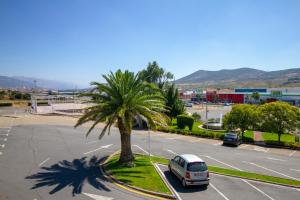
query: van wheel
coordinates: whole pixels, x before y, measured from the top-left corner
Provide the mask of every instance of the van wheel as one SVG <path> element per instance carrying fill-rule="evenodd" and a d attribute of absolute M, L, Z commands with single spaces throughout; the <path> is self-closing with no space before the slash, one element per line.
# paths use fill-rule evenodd
<path fill-rule="evenodd" d="M 182 185 L 185 189 L 187 186 L 185 179 L 183 177 L 182 181 Z"/>

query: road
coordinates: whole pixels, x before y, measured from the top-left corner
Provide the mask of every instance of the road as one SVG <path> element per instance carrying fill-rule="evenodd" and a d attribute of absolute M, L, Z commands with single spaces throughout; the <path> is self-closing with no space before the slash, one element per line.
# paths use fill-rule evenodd
<path fill-rule="evenodd" d="M 0 121 L 4 116 L 10 119 L 8 126 L 0 129 L 0 199 L 37 199 L 140 199 L 147 199 L 149 198 L 132 193 L 106 181 L 97 167 L 102 158 L 114 152 L 120 148 L 120 138 L 117 129 L 113 128 L 111 134 L 105 136 L 101 141 L 97 140 L 97 133 L 101 132 L 99 128 L 92 132 L 88 138 L 85 137 L 86 127 L 80 127 L 76 129 L 69 125 L 29 124 L 17 125 L 15 119 L 27 117 L 22 109 L 1 110 L 0 109 Z M 151 154 L 171 158 L 176 154 L 193 153 L 198 155 L 211 165 L 261 173 L 276 176 L 300 180 L 300 151 L 294 151 L 263 148 L 250 145 L 242 145 L 238 148 L 222 146 L 220 141 L 165 133 L 151 133 L 151 141 L 150 146 Z M 229 178 L 223 176 L 211 175 L 211 184 L 206 191 L 198 188 L 183 189 L 178 185 L 178 181 L 168 174 L 162 165 L 162 169 L 180 195 L 182 199 L 238 199 L 242 197 L 246 199 L 296 199 L 300 196 L 299 190 L 274 186 L 255 182 L 246 182 L 240 179 Z M 148 135 L 147 131 L 134 131 L 132 138 L 133 151 L 146 154 L 149 150 Z"/>

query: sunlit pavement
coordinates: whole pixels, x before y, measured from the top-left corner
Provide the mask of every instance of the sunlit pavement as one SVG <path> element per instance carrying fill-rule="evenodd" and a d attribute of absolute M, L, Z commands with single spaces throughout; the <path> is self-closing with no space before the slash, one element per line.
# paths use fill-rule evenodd
<path fill-rule="evenodd" d="M 114 152 L 120 148 L 120 139 L 118 131 L 114 128 L 110 136 L 105 136 L 101 141 L 97 140 L 98 129 L 92 132 L 88 138 L 84 137 L 87 128 L 82 127 L 75 129 L 71 126 L 53 125 L 18 125 L 14 123 L 14 118 L 9 118 L 7 127 L 0 128 L 0 199 L 133 199 L 142 199 L 147 197 L 134 194 L 106 181 L 97 167 L 102 158 Z M 300 155 L 299 151 L 276 149 L 271 149 L 244 144 L 237 148 L 224 146 L 219 141 L 165 133 L 150 133 L 150 145 L 147 131 L 134 131 L 132 137 L 132 147 L 135 152 L 144 153 L 149 153 L 149 146 L 151 154 L 171 158 L 176 154 L 193 153 L 201 157 L 210 165 L 255 172 L 300 180 Z M 178 181 L 168 173 L 163 166 L 161 168 L 179 194 L 182 199 L 242 199 L 296 199 L 300 196 L 299 190 L 276 186 L 215 175 L 211 175 L 211 185 L 205 190 L 200 187 L 195 187 L 184 189 L 180 186 Z M 22 110 L 1 110 L 0 115 L 4 115 L 20 117 L 27 117 Z"/>

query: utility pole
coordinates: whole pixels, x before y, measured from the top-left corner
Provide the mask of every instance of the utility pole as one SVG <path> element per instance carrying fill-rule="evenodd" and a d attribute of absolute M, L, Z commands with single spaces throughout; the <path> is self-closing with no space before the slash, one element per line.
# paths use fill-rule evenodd
<path fill-rule="evenodd" d="M 206 122 L 208 122 L 208 105 L 207 92 L 207 87 L 206 90 L 206 108 L 205 112 L 206 116 Z"/>

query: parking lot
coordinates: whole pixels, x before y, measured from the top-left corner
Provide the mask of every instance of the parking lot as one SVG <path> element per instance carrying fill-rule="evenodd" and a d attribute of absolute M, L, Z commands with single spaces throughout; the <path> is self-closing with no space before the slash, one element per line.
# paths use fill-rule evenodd
<path fill-rule="evenodd" d="M 94 199 L 98 199 L 151 199 L 124 190 L 104 180 L 100 173 L 95 166 L 101 158 L 117 151 L 120 147 L 119 133 L 116 128 L 112 129 L 111 135 L 107 135 L 100 141 L 96 138 L 102 127 L 98 127 L 87 139 L 85 133 L 88 127 L 72 128 L 76 119 L 68 117 L 44 116 L 33 116 L 20 110 L 0 110 L 1 121 L 0 126 L 0 199 Z M 300 151 L 264 148 L 252 145 L 242 145 L 237 148 L 223 146 L 221 141 L 174 134 L 155 132 L 150 133 L 150 145 L 147 131 L 134 131 L 132 137 L 132 148 L 134 152 L 148 154 L 150 149 L 150 154 L 171 158 L 177 154 L 192 153 L 198 155 L 210 165 L 245 171 L 255 172 L 269 175 L 298 180 L 300 179 Z M 163 172 L 182 199 L 275 199 L 298 199 L 300 190 L 296 189 L 261 183 L 211 174 L 211 185 L 205 190 L 199 186 L 186 189 L 182 188 L 179 181 L 169 174 L 164 166 L 160 166 Z"/>

